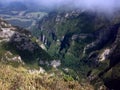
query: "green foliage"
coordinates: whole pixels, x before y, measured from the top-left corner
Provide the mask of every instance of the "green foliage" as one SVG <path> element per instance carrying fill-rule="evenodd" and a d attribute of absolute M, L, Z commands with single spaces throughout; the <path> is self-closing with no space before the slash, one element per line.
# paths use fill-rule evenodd
<path fill-rule="evenodd" d="M 17 49 L 16 46 L 15 47 L 13 43 L 11 43 L 7 45 L 9 45 L 7 48 L 7 50 L 9 50 L 14 53 L 15 52 L 19 55 L 20 55 L 24 62 L 30 64 L 36 63 L 37 62 L 38 64 L 40 59 L 44 61 L 44 60 L 48 61 L 53 59 L 49 56 L 50 55 L 46 53 L 48 52 L 46 52 L 39 47 L 37 46 L 35 46 L 39 48 L 37 48 L 32 52 L 31 52 L 27 50 L 22 51 L 22 50 Z"/>
<path fill-rule="evenodd" d="M 6 50 L 3 48 L 3 44 L 1 42 L 0 45 L 0 60 L 4 54 Z"/>
<path fill-rule="evenodd" d="M 37 39 L 36 37 L 32 37 L 31 40 L 31 41 L 35 43 Z"/>
<path fill-rule="evenodd" d="M 71 76 L 67 75 L 64 75 L 63 79 L 66 81 L 73 81 L 74 80 Z"/>
<path fill-rule="evenodd" d="M 75 65 L 79 62 L 79 59 L 78 59 L 71 54 L 67 54 L 66 53 L 65 58 L 63 62 L 63 65 L 70 67 L 74 66 Z"/>
<path fill-rule="evenodd" d="M 38 46 L 35 46 L 39 48 L 37 48 L 32 52 L 31 52 L 27 50 L 23 50 L 25 51 L 17 49 L 17 47 L 15 46 L 17 43 L 12 42 L 14 43 L 11 43 L 7 42 L 9 43 L 3 42 L 1 43 L 0 44 L 0 59 L 3 59 L 1 58 L 6 57 L 5 54 L 8 50 L 9 51 L 14 55 L 7 55 L 8 58 L 12 58 L 16 56 L 20 56 L 22 59 L 24 63 L 25 61 L 25 65 L 26 63 L 29 67 L 34 68 L 38 68 L 39 64 L 39 60 L 48 61 L 48 63 L 51 59 L 52 61 L 52 57 L 46 52 Z M 5 61 L 15 67 L 17 67 L 19 63 L 17 62 L 11 61 L 13 62 L 8 62 L 7 60 Z M 35 40 L 35 38 L 32 39 Z"/>
<path fill-rule="evenodd" d="M 49 46 L 48 52 L 52 57 L 57 58 L 58 58 L 60 45 L 59 44 L 58 42 L 53 42 L 50 47 Z"/>

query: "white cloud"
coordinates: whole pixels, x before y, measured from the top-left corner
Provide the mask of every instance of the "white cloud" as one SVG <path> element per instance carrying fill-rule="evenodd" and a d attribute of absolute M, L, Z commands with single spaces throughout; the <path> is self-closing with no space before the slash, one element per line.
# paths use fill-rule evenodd
<path fill-rule="evenodd" d="M 112 12 L 116 10 L 120 10 L 120 0 L 0 0 L 4 2 L 20 1 L 29 2 L 33 2 L 44 6 L 51 7 L 57 6 L 61 6 L 65 4 L 67 4 L 67 5 L 76 7 L 90 10 L 93 10 L 107 12 Z"/>

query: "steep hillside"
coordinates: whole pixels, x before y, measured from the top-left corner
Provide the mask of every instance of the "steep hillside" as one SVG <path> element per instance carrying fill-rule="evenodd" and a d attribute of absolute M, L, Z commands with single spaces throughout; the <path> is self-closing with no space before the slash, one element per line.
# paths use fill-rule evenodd
<path fill-rule="evenodd" d="M 45 43 L 48 48 L 49 52 L 50 50 L 54 57 L 56 53 L 55 51 L 59 51 L 57 52 L 63 54 L 63 58 L 67 58 L 66 53 L 70 53 L 73 54 L 69 56 L 74 56 L 78 58 L 80 58 L 84 51 L 84 49 L 86 53 L 90 51 L 88 50 L 93 48 L 97 50 L 98 49 L 100 49 L 111 40 L 111 41 L 113 40 L 114 41 L 117 31 L 119 24 L 114 18 L 107 19 L 104 15 L 102 16 L 99 15 L 93 12 L 94 13 L 92 13 L 85 11 L 72 11 L 66 12 L 62 11 L 64 12 L 53 12 L 48 15 L 49 16 L 40 21 L 38 27 L 39 29 L 34 31 L 33 34 L 38 36 L 41 41 Z M 59 48 L 58 49 L 53 51 L 54 46 L 55 48 Z M 94 42 L 92 46 L 90 43 Z M 78 50 L 78 44 L 80 45 Z M 71 52 L 76 50 L 76 54 L 75 52 Z M 75 55 L 77 54 L 79 53 L 79 56 Z M 109 37 L 104 37 L 107 35 Z M 113 36 L 111 34 L 112 32 Z M 89 43 L 91 45 L 88 45 Z M 104 45 L 102 45 L 99 44 L 103 44 Z M 97 48 L 95 47 L 96 45 L 97 47 Z M 72 48 L 75 47 L 77 48 Z M 119 17 L 118 18 L 119 20 Z M 102 38 L 103 37 L 105 38 Z M 57 44 L 54 44 L 55 43 Z M 72 49 L 74 50 L 71 50 Z"/>
<path fill-rule="evenodd" d="M 47 62 L 48 64 L 53 60 L 47 52 L 46 54 L 46 51 L 41 48 L 42 43 L 38 42 L 38 40 L 30 34 L 30 32 L 21 28 L 12 26 L 2 19 L 0 19 L 0 60 L 3 60 L 4 63 L 4 60 L 11 61 L 9 62 L 13 61 L 20 62 L 33 66 L 38 67 L 40 65 L 40 61 Z"/>
<path fill-rule="evenodd" d="M 110 64 L 108 68 L 106 69 L 101 73 L 100 74 L 100 75 L 103 79 L 105 83 L 105 85 L 111 89 L 118 90 L 120 89 L 119 82 L 120 84 L 120 29 L 119 29 L 116 40 L 115 41 L 113 45 L 112 44 L 112 48 L 109 56 L 110 62 Z"/>
<path fill-rule="evenodd" d="M 73 73 L 78 76 L 80 81 L 87 77 L 91 81 L 93 80 L 100 75 L 100 77 L 102 72 L 106 73 L 109 68 L 111 64 L 111 58 L 107 58 L 112 50 L 112 46 L 115 41 L 120 25 L 120 19 L 119 12 L 116 13 L 116 15 L 109 17 L 101 13 L 92 12 L 80 10 L 73 10 L 69 11 L 56 11 L 49 13 L 49 15 L 41 20 L 35 28 L 34 32 L 33 30 L 33 35 L 36 35 L 39 39 L 41 41 L 45 44 L 49 54 L 54 57 L 61 60 L 62 66 L 63 67 L 73 70 L 72 74 L 69 70 L 67 73 L 74 76 Z M 98 86 L 100 86 L 103 84 L 102 80 L 100 80 L 101 85 L 98 83 L 97 87 Z"/>
<path fill-rule="evenodd" d="M 74 79 L 71 75 L 68 75 L 56 67 L 60 66 L 61 62 L 58 60 L 53 60 L 53 59 L 45 50 L 45 46 L 34 37 L 32 36 L 30 32 L 21 28 L 12 26 L 13 25 L 9 24 L 1 18 L 0 19 L 0 90 L 94 90 L 93 86 L 88 83 L 90 82 L 80 83 Z"/>

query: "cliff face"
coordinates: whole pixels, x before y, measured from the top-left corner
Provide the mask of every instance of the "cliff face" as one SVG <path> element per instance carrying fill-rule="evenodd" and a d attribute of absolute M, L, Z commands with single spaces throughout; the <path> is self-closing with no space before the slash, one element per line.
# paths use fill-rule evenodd
<path fill-rule="evenodd" d="M 110 66 L 114 66 L 115 64 L 119 63 L 120 59 L 119 61 L 120 57 L 120 28 L 119 28 L 116 38 L 116 39 L 111 50 L 110 57 L 109 55 L 110 61 Z"/>
<path fill-rule="evenodd" d="M 100 15 L 96 13 L 95 12 L 91 13 L 87 11 L 73 10 L 69 11 L 58 11 L 52 12 L 46 17 L 41 20 L 36 27 L 37 28 L 36 31 L 33 32 L 33 34 L 39 37 L 39 40 L 43 42 L 46 46 L 51 55 L 57 57 L 62 57 L 62 59 L 66 59 L 65 60 L 74 58 L 79 59 L 86 55 L 88 55 L 88 57 L 90 53 L 94 51 L 102 50 L 103 48 L 108 46 L 109 47 L 114 41 L 116 37 L 117 32 L 120 25 L 119 22 L 119 14 L 110 18 L 106 18 L 106 16 L 100 14 Z M 34 32 L 38 32 L 37 34 Z M 71 58 L 68 58 L 69 57 Z"/>
<path fill-rule="evenodd" d="M 106 18 L 106 16 L 99 16 L 99 15 L 95 13 L 91 13 L 86 11 L 79 11 L 75 10 L 77 11 L 61 12 L 53 12 L 48 15 L 48 17 L 46 17 L 41 21 L 38 23 L 39 33 L 40 31 L 39 35 L 38 35 L 41 41 L 48 46 L 48 49 L 51 46 L 53 41 L 58 42 L 60 42 L 60 51 L 70 46 L 71 41 L 74 41 L 79 38 L 80 39 L 84 41 L 85 39 L 87 45 L 88 44 L 91 42 L 91 44 L 87 46 L 86 45 L 86 49 L 92 48 L 96 48 L 94 47 L 97 46 L 99 50 L 99 45 L 100 47 L 101 45 L 100 50 L 102 46 L 106 46 L 101 44 L 107 44 L 110 40 L 112 40 L 114 41 L 119 25 L 119 23 L 120 22 L 116 21 L 116 17 L 113 17 L 109 19 Z M 89 37 L 90 40 L 88 41 L 86 41 Z M 64 43 L 64 44 L 62 43 L 63 41 Z"/>
<path fill-rule="evenodd" d="M 43 50 L 40 46 L 39 41 L 38 43 L 36 38 L 32 36 L 30 32 L 21 28 L 12 26 L 2 19 L 0 19 L 0 47 L 1 45 L 0 50 L 1 48 L 0 55 L 1 55 L 0 59 L 4 61 L 4 60 L 13 61 L 21 62 L 27 64 L 36 64 L 36 66 L 40 65 L 39 61 L 42 60 L 44 62 L 50 62 L 52 59 L 47 52 Z"/>
<path fill-rule="evenodd" d="M 106 86 L 110 88 L 115 90 L 119 90 L 120 88 L 119 84 L 120 82 L 120 29 L 119 29 L 116 39 L 113 45 L 112 44 L 112 48 L 111 51 L 109 55 L 110 63 L 108 71 L 105 73 L 104 72 L 103 78 Z"/>
<path fill-rule="evenodd" d="M 114 67 L 114 63 L 118 63 L 119 61 L 119 51 L 119 45 L 113 42 L 117 42 L 120 40 L 118 39 L 116 41 L 116 37 L 118 38 L 119 32 L 120 23 L 119 12 L 115 15 L 109 18 L 102 14 L 100 14 L 93 12 L 91 13 L 87 11 L 73 10 L 70 11 L 58 11 L 52 12 L 46 17 L 41 20 L 35 28 L 38 28 L 36 29 L 37 35 L 34 31 L 33 33 L 34 35 L 38 36 L 40 41 L 41 41 L 46 45 L 48 52 L 49 53 L 56 58 L 62 59 L 61 60 L 62 64 L 64 67 L 68 67 L 71 69 L 76 70 L 77 74 L 80 75 L 89 76 L 96 77 L 100 73 L 105 70 L 105 74 L 107 72 L 106 68 L 110 68 L 112 64 Z M 110 58 L 107 57 L 111 56 L 110 57 Z M 116 54 L 114 53 L 117 52 Z"/>

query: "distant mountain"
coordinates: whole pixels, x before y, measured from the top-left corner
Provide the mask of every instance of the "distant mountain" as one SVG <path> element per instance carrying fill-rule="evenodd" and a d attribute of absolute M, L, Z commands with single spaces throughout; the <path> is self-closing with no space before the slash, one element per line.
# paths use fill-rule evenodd
<path fill-rule="evenodd" d="M 22 11 L 27 9 L 27 7 L 23 2 L 15 1 L 16 2 L 5 3 L 1 2 L 0 5 L 1 3 L 1 7 L 0 8 L 1 8 L 7 11 L 7 10 L 16 11 Z"/>
<path fill-rule="evenodd" d="M 13 11 L 22 11 L 27 10 L 27 7 L 24 3 L 20 2 L 16 2 L 18 1 L 9 3 L 7 7 L 5 8 Z"/>
<path fill-rule="evenodd" d="M 47 12 L 44 8 L 45 7 L 38 7 L 40 6 L 34 3 L 26 2 L 15 1 L 13 2 L 6 3 L 4 2 L 5 3 L 1 2 L 0 5 L 1 3 L 0 10 L 0 16 L 3 18 L 8 22 L 15 26 L 17 26 L 28 29 L 29 30 L 31 30 L 34 25 L 35 25 L 37 21 L 44 17 L 46 15 L 47 15 L 48 10 Z"/>
<path fill-rule="evenodd" d="M 44 6 L 33 2 L 27 2 L 23 1 L 25 2 L 17 1 L 14 1 L 10 2 L 0 2 L 0 8 L 4 9 L 5 11 L 9 10 L 14 11 L 24 11 L 28 10 L 29 11 L 35 11 L 48 12 L 50 11 L 50 8 Z"/>

